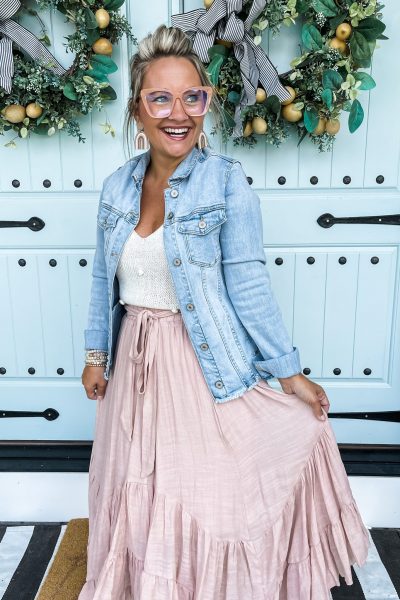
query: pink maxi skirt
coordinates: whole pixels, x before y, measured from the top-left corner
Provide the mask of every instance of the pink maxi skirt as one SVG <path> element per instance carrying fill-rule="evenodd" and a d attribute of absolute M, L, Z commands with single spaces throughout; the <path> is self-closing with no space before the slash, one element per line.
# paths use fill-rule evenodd
<path fill-rule="evenodd" d="M 238 398 L 217 405 L 209 391 L 180 313 L 126 304 L 117 343 L 115 357 L 104 399 L 97 401 L 95 432 L 89 472 L 89 527 L 87 578 L 78 600 L 329 600 L 329 588 L 339 585 L 339 574 L 352 584 L 351 564 L 364 564 L 368 551 L 368 534 L 355 503 L 329 420 L 317 421 L 309 407 L 295 395 L 275 390 L 264 380 Z"/>

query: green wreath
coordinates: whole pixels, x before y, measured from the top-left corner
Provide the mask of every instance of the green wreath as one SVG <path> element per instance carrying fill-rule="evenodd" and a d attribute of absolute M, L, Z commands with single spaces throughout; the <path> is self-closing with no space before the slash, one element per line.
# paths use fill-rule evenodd
<path fill-rule="evenodd" d="M 95 108 L 102 109 L 104 103 L 117 99 L 117 94 L 108 81 L 108 75 L 119 69 L 111 57 L 113 46 L 126 34 L 133 43 L 137 41 L 126 18 L 117 11 L 126 0 L 35 0 L 39 10 L 21 4 L 19 0 L 4 0 L 0 9 L 0 33 L 4 35 L 0 42 L 0 134 L 13 130 L 17 135 L 4 146 L 15 147 L 15 139 L 29 137 L 31 133 L 52 136 L 58 131 L 66 131 L 69 135 L 77 137 L 79 142 L 84 142 L 79 125 L 78 118 L 89 113 Z M 58 10 L 75 26 L 75 32 L 65 37 L 66 52 L 70 51 L 75 55 L 72 64 L 66 71 L 46 48 L 51 44 L 39 12 L 47 9 Z M 37 36 L 19 24 L 18 18 L 26 13 L 37 18 L 41 26 L 41 33 Z M 106 123 L 102 124 L 105 133 L 110 133 L 114 138 L 115 130 L 106 117 Z"/>
<path fill-rule="evenodd" d="M 372 77 L 359 69 L 369 67 L 378 41 L 388 39 L 383 33 L 386 27 L 382 20 L 381 5 L 372 0 L 270 0 L 252 26 L 253 43 L 257 45 L 261 43 L 264 30 L 270 29 L 274 38 L 278 33 L 282 24 L 289 26 L 299 18 L 303 23 L 301 33 L 301 54 L 290 62 L 291 70 L 279 76 L 282 83 L 291 93 L 292 99 L 281 103 L 275 94 L 267 98 L 263 87 L 257 88 L 256 103 L 242 109 L 240 114 L 243 127 L 241 136 L 233 138 L 234 145 L 254 146 L 260 138 L 278 147 L 288 136 L 291 128 L 297 128 L 299 138 L 298 145 L 308 135 L 322 152 L 331 150 L 340 126 L 339 117 L 342 111 L 348 111 L 348 128 L 351 133 L 355 132 L 362 123 L 364 115 L 361 103 L 357 98 L 359 91 L 373 89 L 376 84 Z M 220 40 L 208 50 L 210 61 L 207 68 L 223 107 L 223 116 L 211 133 L 221 131 L 224 141 L 231 139 L 235 127 L 234 114 L 242 93 L 243 87 L 239 64 L 232 51 L 232 43 Z M 243 20 L 248 16 L 248 3 L 239 16 Z M 204 0 L 207 10 L 211 5 L 213 0 Z"/>

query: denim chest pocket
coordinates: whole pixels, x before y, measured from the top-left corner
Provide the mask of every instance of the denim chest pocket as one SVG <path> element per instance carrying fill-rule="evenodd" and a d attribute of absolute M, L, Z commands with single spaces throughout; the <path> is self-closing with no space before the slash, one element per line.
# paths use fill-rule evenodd
<path fill-rule="evenodd" d="M 101 204 L 97 216 L 97 222 L 98 226 L 104 230 L 104 246 L 105 252 L 108 248 L 109 243 L 112 234 L 117 224 L 118 219 L 122 216 L 122 213 L 117 212 L 114 210 L 109 205 Z"/>
<path fill-rule="evenodd" d="M 210 267 L 216 264 L 221 258 L 221 252 L 219 240 L 220 227 L 227 220 L 225 209 L 221 207 L 212 209 L 207 208 L 194 211 L 188 215 L 181 217 L 177 228 L 179 233 L 183 235 L 184 242 L 187 255 L 189 262 L 200 266 Z"/>

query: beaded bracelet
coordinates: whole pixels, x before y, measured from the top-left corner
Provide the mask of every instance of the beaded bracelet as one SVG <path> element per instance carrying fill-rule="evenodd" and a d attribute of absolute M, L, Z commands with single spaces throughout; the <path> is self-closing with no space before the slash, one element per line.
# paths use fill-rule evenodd
<path fill-rule="evenodd" d="M 85 365 L 90 366 L 107 366 L 108 352 L 103 350 L 90 349 L 85 352 Z"/>

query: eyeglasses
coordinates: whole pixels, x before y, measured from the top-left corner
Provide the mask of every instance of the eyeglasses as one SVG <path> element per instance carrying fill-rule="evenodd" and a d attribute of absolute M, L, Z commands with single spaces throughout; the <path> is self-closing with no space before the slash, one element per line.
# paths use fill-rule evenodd
<path fill-rule="evenodd" d="M 154 88 L 142 89 L 140 95 L 146 110 L 151 117 L 158 118 L 165 118 L 170 116 L 173 110 L 177 98 L 179 98 L 183 108 L 188 116 L 203 116 L 207 111 L 211 102 L 212 92 L 211 86 L 196 86 L 184 90 L 175 94 L 169 90 Z"/>

